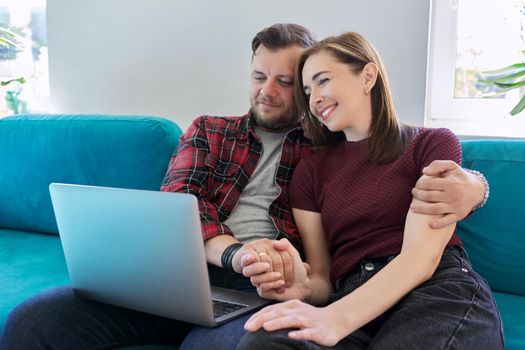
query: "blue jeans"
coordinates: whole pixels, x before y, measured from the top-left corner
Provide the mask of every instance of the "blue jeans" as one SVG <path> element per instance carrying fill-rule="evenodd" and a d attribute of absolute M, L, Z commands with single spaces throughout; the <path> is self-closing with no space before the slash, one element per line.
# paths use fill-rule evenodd
<path fill-rule="evenodd" d="M 162 344 L 181 345 L 181 349 L 234 349 L 245 332 L 243 326 L 248 316 L 230 322 L 215 328 L 200 327 L 179 321 L 83 299 L 76 296 L 71 287 L 62 287 L 47 291 L 31 298 L 15 308 L 8 317 L 0 343 L 1 350 L 75 349 L 112 349 L 126 346 L 148 344 Z M 210 281 L 215 285 L 230 288 L 255 291 L 249 280 L 243 276 L 215 267 L 210 267 Z"/>
<path fill-rule="evenodd" d="M 340 341 L 333 349 L 447 349 L 461 349 L 492 350 L 503 349 L 503 338 L 501 320 L 490 289 L 484 279 L 472 269 L 465 252 L 459 248 L 447 248 L 437 269 L 431 279 L 416 288 L 391 309 Z M 290 329 L 273 332 L 259 331 L 244 336 L 237 349 L 328 349 L 312 342 L 293 340 L 286 336 Z M 337 281 L 330 302 L 336 301 L 359 287 L 385 266 L 394 257 L 387 257 L 363 261 L 359 270 L 345 278 Z"/>

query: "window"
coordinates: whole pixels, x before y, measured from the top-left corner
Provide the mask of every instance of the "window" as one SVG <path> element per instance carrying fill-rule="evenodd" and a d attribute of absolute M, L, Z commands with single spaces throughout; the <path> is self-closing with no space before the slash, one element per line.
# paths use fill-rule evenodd
<path fill-rule="evenodd" d="M 525 111 L 515 116 L 509 114 L 520 98 L 520 89 L 514 89 L 496 98 L 487 98 L 494 88 L 479 81 L 483 78 L 482 72 L 504 67 L 522 61 L 521 53 L 525 46 L 523 35 L 525 35 L 525 0 L 434 0 L 432 4 L 432 10 L 425 118 L 425 125 L 431 127 L 447 127 L 460 135 L 511 137 L 525 137 Z"/>
<path fill-rule="evenodd" d="M 49 108 L 49 82 L 48 65 L 45 0 L 0 0 L 0 80 L 2 84 L 0 88 L 0 117 L 11 114 L 31 112 L 47 112 Z"/>

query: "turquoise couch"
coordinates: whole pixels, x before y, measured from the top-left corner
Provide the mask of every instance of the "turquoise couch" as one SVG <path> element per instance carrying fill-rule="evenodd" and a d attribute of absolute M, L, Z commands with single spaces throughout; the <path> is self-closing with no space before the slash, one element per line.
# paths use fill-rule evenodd
<path fill-rule="evenodd" d="M 48 288 L 68 284 L 68 278 L 48 192 L 49 182 L 63 182 L 158 190 L 171 155 L 177 145 L 181 131 L 174 123 L 161 118 L 132 116 L 74 115 L 29 115 L 0 119 L 0 333 L 9 310 L 21 301 Z M 485 276 L 494 292 L 503 320 L 507 350 L 525 349 L 525 216 L 521 200 L 525 198 L 525 141 L 463 141 L 464 166 L 484 172 L 491 185 L 491 195 L 487 205 L 459 224 L 458 229 L 476 269 Z M 169 349 L 173 348 L 151 345 L 132 349 Z"/>
<path fill-rule="evenodd" d="M 175 123 L 158 117 L 93 115 L 24 115 L 0 119 L 0 333 L 10 309 L 27 298 L 48 288 L 68 284 L 69 280 L 48 191 L 49 182 L 58 182 L 155 190 L 159 190 L 171 156 L 177 145 L 182 131 Z M 166 349 L 165 347 L 147 346 L 136 349 Z"/>
<path fill-rule="evenodd" d="M 484 173 L 490 184 L 490 198 L 484 207 L 474 213 L 458 224 L 458 230 L 471 259 L 474 268 L 485 277 L 493 291 L 503 321 L 506 349 L 511 350 L 525 349 L 525 211 L 524 207 L 525 193 L 525 140 L 515 141 L 491 140 L 462 141 L 463 153 L 463 165 L 468 168 L 478 170 Z"/>

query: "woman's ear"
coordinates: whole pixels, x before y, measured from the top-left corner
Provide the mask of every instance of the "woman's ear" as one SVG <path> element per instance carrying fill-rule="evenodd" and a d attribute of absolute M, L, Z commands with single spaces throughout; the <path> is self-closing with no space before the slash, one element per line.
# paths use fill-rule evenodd
<path fill-rule="evenodd" d="M 364 79 L 364 86 L 365 92 L 366 94 L 371 93 L 370 92 L 374 86 L 377 80 L 378 70 L 378 68 L 376 64 L 372 62 L 368 62 L 364 67 L 362 73 L 362 75 Z"/>

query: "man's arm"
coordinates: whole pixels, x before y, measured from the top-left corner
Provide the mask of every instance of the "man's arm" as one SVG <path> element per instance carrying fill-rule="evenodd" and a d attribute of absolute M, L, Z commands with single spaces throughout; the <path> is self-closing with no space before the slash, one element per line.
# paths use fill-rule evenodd
<path fill-rule="evenodd" d="M 211 151 L 209 146 L 204 116 L 196 119 L 180 139 L 178 150 L 172 157 L 162 185 L 161 190 L 167 192 L 180 192 L 193 194 L 197 197 L 198 201 L 207 261 L 222 268 L 221 259 L 222 255 L 226 248 L 232 244 L 239 243 L 228 226 L 221 222 L 218 211 L 219 205 L 210 200 L 210 195 L 215 189 L 209 187 L 209 169 L 205 162 Z M 264 281 L 272 281 L 282 285 L 292 280 L 293 274 L 293 268 L 290 255 L 286 252 L 278 251 L 273 248 L 270 240 L 258 240 L 242 246 L 234 256 L 232 263 L 234 272 L 243 273 L 240 260 L 244 255 L 245 265 L 257 263 L 243 274 L 248 277 L 268 271 Z"/>
<path fill-rule="evenodd" d="M 213 189 L 209 189 L 208 168 L 206 165 L 206 159 L 210 153 L 206 130 L 204 117 L 200 117 L 194 121 L 185 133 L 181 136 L 178 149 L 171 159 L 160 191 L 189 193 L 195 195 L 198 200 L 200 217 L 204 240 L 220 235 L 226 234 L 232 236 L 233 234 L 227 225 L 225 225 L 219 220 L 218 205 L 209 200 L 210 194 Z"/>
<path fill-rule="evenodd" d="M 432 228 L 440 228 L 456 222 L 463 219 L 475 208 L 486 201 L 488 193 L 488 185 L 481 177 L 462 168 L 453 161 L 445 160 L 436 160 L 423 169 L 423 175 L 418 181 L 412 192 L 415 199 L 410 208 L 417 213 L 431 215 L 444 215 L 429 221 Z"/>

